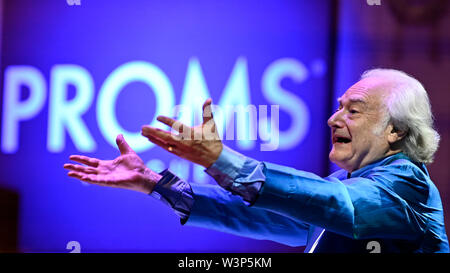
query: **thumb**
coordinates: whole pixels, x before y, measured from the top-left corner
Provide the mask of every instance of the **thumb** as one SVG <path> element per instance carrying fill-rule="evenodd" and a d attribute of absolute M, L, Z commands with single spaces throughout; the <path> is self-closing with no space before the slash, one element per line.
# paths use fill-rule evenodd
<path fill-rule="evenodd" d="M 212 100 L 213 99 L 209 98 L 204 102 L 202 109 L 203 109 L 203 123 L 205 123 L 213 119 L 212 109 L 211 104 L 212 104 Z"/>
<path fill-rule="evenodd" d="M 116 143 L 120 151 L 121 155 L 133 153 L 135 153 L 128 144 L 125 140 L 122 134 L 119 134 L 116 139 Z"/>

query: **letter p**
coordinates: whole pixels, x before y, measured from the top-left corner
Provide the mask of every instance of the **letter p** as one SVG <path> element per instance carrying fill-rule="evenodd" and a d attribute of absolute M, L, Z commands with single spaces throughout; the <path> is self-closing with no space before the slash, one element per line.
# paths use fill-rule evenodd
<path fill-rule="evenodd" d="M 30 66 L 8 66 L 5 71 L 5 77 L 2 122 L 2 135 L 1 148 L 3 153 L 15 153 L 18 148 L 19 126 L 20 121 L 28 120 L 35 116 L 42 108 L 46 99 L 46 86 L 44 77 L 37 68 Z M 21 86 L 27 86 L 29 89 L 29 97 L 25 100 L 21 101 L 20 97 Z"/>

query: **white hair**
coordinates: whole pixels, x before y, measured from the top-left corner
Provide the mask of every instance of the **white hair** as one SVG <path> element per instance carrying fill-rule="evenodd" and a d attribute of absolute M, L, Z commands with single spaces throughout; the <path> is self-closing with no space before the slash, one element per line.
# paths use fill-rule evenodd
<path fill-rule="evenodd" d="M 387 115 L 388 113 L 387 121 L 393 124 L 394 128 L 407 133 L 401 141 L 400 146 L 403 152 L 416 162 L 431 163 L 439 144 L 440 136 L 433 127 L 433 119 L 430 102 L 426 91 L 421 83 L 416 79 L 401 71 L 392 69 L 373 69 L 367 71 L 362 74 L 361 79 L 372 77 L 381 78 L 386 81 L 389 94 L 386 99 Z"/>

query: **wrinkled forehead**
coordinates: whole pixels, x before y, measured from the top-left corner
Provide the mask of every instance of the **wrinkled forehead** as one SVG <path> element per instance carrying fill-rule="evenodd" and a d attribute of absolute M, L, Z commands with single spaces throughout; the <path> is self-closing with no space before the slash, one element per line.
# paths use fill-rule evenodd
<path fill-rule="evenodd" d="M 369 106 L 373 106 L 375 107 L 384 102 L 384 98 L 389 94 L 389 82 L 381 78 L 373 77 L 369 77 L 360 80 L 349 88 L 338 100 L 341 103 L 354 102 L 358 102 L 363 103 Z"/>

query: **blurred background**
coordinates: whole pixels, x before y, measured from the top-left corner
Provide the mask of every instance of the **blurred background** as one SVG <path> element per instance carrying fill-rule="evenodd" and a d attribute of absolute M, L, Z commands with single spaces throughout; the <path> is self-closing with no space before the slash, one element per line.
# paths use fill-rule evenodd
<path fill-rule="evenodd" d="M 450 224 L 448 211 L 450 199 L 449 146 L 450 29 L 449 0 L 389 0 L 204 1 L 147 1 L 143 0 L 111 1 L 67 0 L 2 0 L 0 4 L 0 73 L 1 137 L 0 166 L 0 252 L 302 252 L 303 248 L 294 248 L 267 241 L 260 241 L 198 228 L 181 226 L 178 217 L 159 201 L 140 193 L 91 185 L 69 178 L 62 167 L 71 154 L 83 154 L 104 159 L 113 159 L 119 155 L 113 139 L 120 132 L 148 165 L 157 172 L 169 168 L 188 181 L 198 183 L 214 183 L 204 172 L 203 168 L 180 159 L 147 142 L 140 135 L 141 125 L 148 124 L 167 129 L 155 121 L 158 114 L 174 116 L 191 125 L 199 123 L 202 103 L 210 96 L 217 106 L 235 105 L 254 106 L 258 115 L 256 126 L 248 119 L 225 114 L 218 122 L 222 132 L 232 129 L 246 133 L 256 129 L 255 139 L 226 138 L 225 144 L 255 159 L 286 165 L 325 176 L 337 168 L 328 161 L 330 137 L 326 121 L 336 107 L 336 100 L 368 69 L 379 67 L 403 70 L 422 82 L 429 94 L 441 143 L 434 162 L 428 166 L 432 178 L 441 193 L 447 228 Z M 259 126 L 270 125 L 273 120 L 277 126 L 268 127 L 280 135 L 274 149 L 261 149 L 269 140 Z M 179 113 L 173 111 L 178 104 L 185 110 Z"/>

